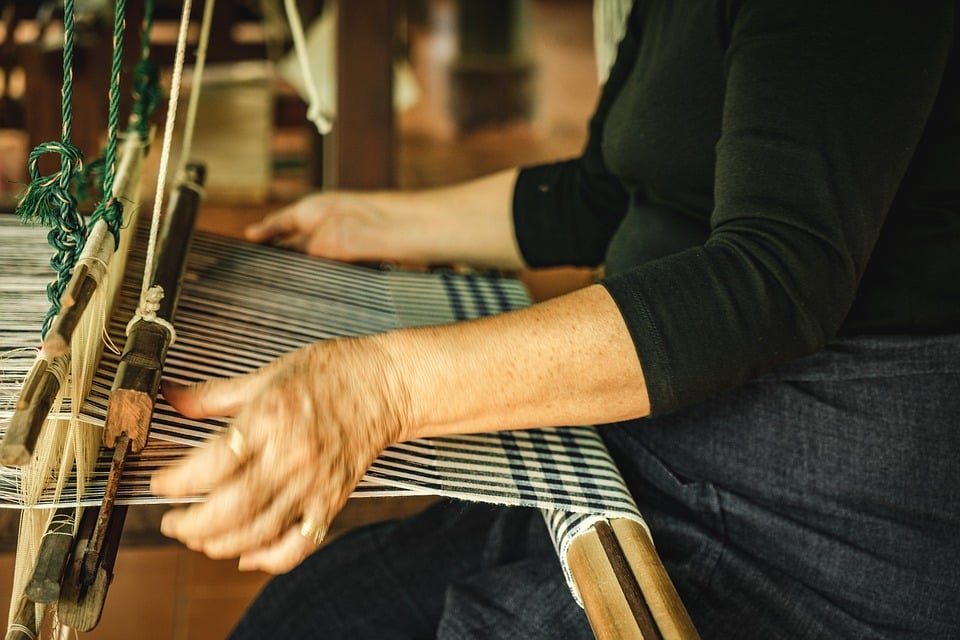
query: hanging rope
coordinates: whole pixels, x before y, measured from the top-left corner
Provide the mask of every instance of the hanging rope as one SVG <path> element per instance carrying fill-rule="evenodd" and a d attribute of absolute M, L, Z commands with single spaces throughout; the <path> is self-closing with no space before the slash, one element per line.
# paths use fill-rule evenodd
<path fill-rule="evenodd" d="M 149 134 L 149 121 L 160 101 L 161 91 L 159 76 L 159 67 L 150 57 L 150 47 L 154 15 L 154 0 L 146 0 L 143 19 L 141 27 L 141 55 L 138 63 L 134 70 L 133 105 L 130 123 L 132 127 L 145 141 Z"/>
<path fill-rule="evenodd" d="M 159 299 L 163 297 L 163 289 L 152 291 L 153 269 L 160 226 L 160 214 L 163 208 L 163 194 L 167 179 L 167 170 L 170 160 L 170 151 L 173 141 L 173 127 L 177 117 L 177 106 L 180 100 L 180 79 L 183 74 L 183 64 L 186 59 L 187 43 L 187 35 L 190 25 L 190 13 L 193 7 L 193 0 L 184 0 L 180 21 L 180 27 L 177 33 L 177 46 L 173 61 L 173 76 L 170 81 L 170 98 L 167 103 L 167 114 L 163 131 L 163 141 L 160 148 L 160 167 L 157 173 L 157 187 L 154 192 L 153 211 L 150 222 L 150 235 L 147 241 L 147 254 L 143 270 L 143 279 L 140 289 L 140 300 L 134 318 L 147 318 L 149 313 L 148 308 L 150 299 Z M 182 154 L 188 154 L 190 149 L 180 149 Z M 204 27 L 209 30 L 209 24 Z"/>
<path fill-rule="evenodd" d="M 40 332 L 45 336 L 54 317 L 59 313 L 61 296 L 68 283 L 71 271 L 84 246 L 87 230 L 70 187 L 79 177 L 83 169 L 83 156 L 79 148 L 72 144 L 72 113 L 74 34 L 74 0 L 64 0 L 64 38 L 62 99 L 61 106 L 62 126 L 60 142 L 43 142 L 31 152 L 28 161 L 29 183 L 18 202 L 17 213 L 22 220 L 52 227 L 47 240 L 57 252 L 49 263 L 58 277 L 47 285 L 47 295 L 51 305 Z M 49 153 L 57 153 L 60 157 L 60 171 L 48 176 L 41 176 L 39 166 L 40 158 Z"/>
<path fill-rule="evenodd" d="M 102 199 L 92 214 L 90 222 L 91 225 L 101 218 L 105 221 L 115 241 L 115 245 L 119 246 L 121 225 L 123 216 L 123 207 L 112 192 L 116 170 L 116 160 L 119 126 L 120 82 L 125 24 L 125 8 L 126 0 L 116 0 L 114 15 L 113 50 L 109 88 L 109 104 L 107 133 L 108 137 L 104 158 L 104 169 L 102 193 Z"/>

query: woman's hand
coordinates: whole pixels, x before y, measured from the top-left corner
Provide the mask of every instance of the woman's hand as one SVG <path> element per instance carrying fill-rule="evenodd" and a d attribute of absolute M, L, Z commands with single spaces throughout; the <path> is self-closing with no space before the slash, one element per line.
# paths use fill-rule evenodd
<path fill-rule="evenodd" d="M 514 237 L 512 210 L 512 196 L 516 170 L 506 170 L 459 185 L 418 191 L 325 192 L 311 195 L 270 215 L 246 229 L 246 238 L 254 242 L 275 244 L 317 256 L 346 261 L 385 260 L 411 264 L 449 263 L 453 262 L 519 270 L 524 264 Z"/>
<path fill-rule="evenodd" d="M 272 243 L 291 249 L 317 256 L 346 261 L 378 259 L 404 259 L 402 241 L 414 221 L 409 217 L 398 219 L 386 204 L 392 196 L 384 194 L 333 192 L 312 194 L 291 205 L 269 215 L 259 222 L 246 228 L 245 235 L 248 240 L 260 243 Z"/>
<path fill-rule="evenodd" d="M 235 415 L 231 428 L 240 434 L 241 447 L 227 435 L 187 457 L 178 467 L 156 473 L 150 486 L 156 495 L 171 497 L 206 494 L 205 502 L 167 512 L 162 521 L 162 532 L 213 558 L 240 557 L 240 568 L 280 573 L 292 569 L 316 548 L 315 531 L 300 535 L 304 521 L 325 531 L 367 469 L 385 447 L 402 439 L 409 416 L 409 396 L 390 355 L 380 347 L 378 337 L 318 342 L 291 353 L 246 376 L 204 382 L 188 387 L 166 384 L 163 393 L 173 406 L 189 417 Z"/>

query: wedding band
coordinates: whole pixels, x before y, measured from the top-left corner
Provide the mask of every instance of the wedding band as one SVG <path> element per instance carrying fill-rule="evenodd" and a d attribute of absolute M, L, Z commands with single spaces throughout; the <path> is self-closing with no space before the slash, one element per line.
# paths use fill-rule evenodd
<path fill-rule="evenodd" d="M 246 438 L 242 432 L 232 426 L 227 429 L 227 444 L 229 449 L 235 456 L 239 462 L 244 463 L 248 458 L 249 452 L 247 446 Z"/>
<path fill-rule="evenodd" d="M 303 520 L 300 529 L 300 535 L 306 539 L 311 541 L 316 545 L 320 545 L 324 538 L 327 532 L 327 527 L 319 524 L 308 518 Z"/>

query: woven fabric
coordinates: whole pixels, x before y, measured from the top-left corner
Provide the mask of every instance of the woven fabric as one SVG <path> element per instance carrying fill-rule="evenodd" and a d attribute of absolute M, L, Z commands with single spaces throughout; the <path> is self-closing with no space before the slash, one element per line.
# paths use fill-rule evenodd
<path fill-rule="evenodd" d="M 166 357 L 165 377 L 183 382 L 245 373 L 299 346 L 320 339 L 376 333 L 401 327 L 439 324 L 504 312 L 530 303 L 525 290 L 518 281 L 469 274 L 405 272 L 350 266 L 274 249 L 198 234 L 194 241 L 175 322 L 178 338 Z M 542 507 L 559 551 L 564 551 L 574 536 L 600 517 L 624 517 L 643 523 L 636 506 L 595 429 L 537 429 L 417 440 L 392 446 L 373 464 L 355 491 L 356 496 L 428 494 L 506 505 Z M 0 308 L 0 348 L 3 354 L 4 385 L 0 389 L 0 433 L 8 422 L 22 378 L 34 359 L 39 324 L 45 311 L 43 292 L 47 248 L 40 231 L 0 218 L 0 242 L 17 252 L 0 262 L 0 287 L 5 297 L 13 292 L 24 302 Z M 128 460 L 118 501 L 131 504 L 157 502 L 148 490 L 151 472 L 170 464 L 191 447 L 199 446 L 225 429 L 226 420 L 190 420 L 179 415 L 160 398 L 157 405 L 148 448 Z M 101 425 L 118 357 L 107 350 L 81 415 L 92 424 Z M 125 323 L 135 307 L 137 273 L 142 272 L 142 255 L 131 254 L 127 270 L 132 277 L 110 326 L 114 343 L 122 346 Z M 19 470 L 0 467 L 0 507 L 21 507 L 15 492 Z M 103 452 L 83 504 L 96 504 L 102 495 L 110 457 Z M 77 496 L 67 493 L 60 501 L 74 503 Z M 52 500 L 45 498 L 40 506 L 52 506 Z"/>

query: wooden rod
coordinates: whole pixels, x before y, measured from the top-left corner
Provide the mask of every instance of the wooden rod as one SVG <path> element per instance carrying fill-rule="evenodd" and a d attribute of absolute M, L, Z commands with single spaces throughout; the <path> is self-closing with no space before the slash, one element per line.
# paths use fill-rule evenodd
<path fill-rule="evenodd" d="M 51 407 L 60 390 L 60 380 L 53 369 L 64 371 L 69 367 L 70 359 L 68 354 L 59 357 L 53 362 L 43 358 L 37 358 L 26 378 L 18 399 L 5 436 L 0 446 L 0 463 L 9 466 L 21 466 L 29 463 L 33 457 L 33 451 Z"/>
<path fill-rule="evenodd" d="M 82 315 L 99 284 L 103 279 L 114 253 L 114 241 L 105 222 L 100 219 L 92 228 L 81 256 L 61 300 L 61 311 L 55 318 L 44 341 L 43 352 L 48 359 L 56 359 L 59 369 L 66 371 L 70 363 L 69 346 L 72 335 Z M 31 461 L 34 448 L 50 409 L 60 390 L 60 383 L 45 359 L 38 359 L 26 378 L 6 435 L 0 446 L 0 463 L 9 466 L 23 466 Z M 134 193 L 138 187 L 146 142 L 131 129 L 121 149 L 114 186 L 114 194 L 124 206 L 124 220 L 128 219 L 127 210 L 133 213 Z"/>
<path fill-rule="evenodd" d="M 74 540 L 73 535 L 76 509 L 72 507 L 63 507 L 56 510 L 41 541 L 36 563 L 32 576 L 25 589 L 26 596 L 34 602 L 48 604 L 56 602 L 60 595 L 62 579 Z"/>
<path fill-rule="evenodd" d="M 656 638 L 667 640 L 699 640 L 699 636 L 661 562 L 645 529 L 638 523 L 624 518 L 601 522 L 576 538 L 569 547 L 567 559 L 591 626 L 598 640 L 650 640 Z"/>
<path fill-rule="evenodd" d="M 114 523 L 113 516 L 115 502 L 127 456 L 130 450 L 130 437 L 124 433 L 116 441 L 104 497 L 99 509 L 94 529 L 88 542 L 80 577 L 81 581 L 88 586 L 93 583 L 97 573 L 97 569 L 101 563 L 103 550 L 109 528 Z"/>
<path fill-rule="evenodd" d="M 598 539 L 636 622 L 646 640 L 663 640 L 645 600 L 641 588 L 631 570 L 623 549 L 619 543 L 615 534 L 607 521 L 599 521 L 594 526 Z"/>
<path fill-rule="evenodd" d="M 57 607 L 59 619 L 61 623 L 80 632 L 88 632 L 94 629 L 101 619 L 109 587 L 114 575 L 114 566 L 127 509 L 127 505 L 116 505 L 112 510 L 110 521 L 99 555 L 99 562 L 92 575 L 85 575 L 85 563 L 96 525 L 98 511 L 87 508 L 81 521 L 82 535 L 78 534 L 71 558 L 64 576 L 61 593 Z"/>
<path fill-rule="evenodd" d="M 52 357 L 63 355 L 69 349 L 72 336 L 95 292 L 104 278 L 113 255 L 115 242 L 106 222 L 101 218 L 94 225 L 89 234 L 82 253 L 60 300 L 61 309 L 55 318 L 44 340 L 43 350 Z"/>
<path fill-rule="evenodd" d="M 640 586 L 645 599 L 661 633 L 666 640 L 699 640 L 699 635 L 656 551 L 652 540 L 646 529 L 633 521 L 625 519 L 611 519 L 610 524 L 627 561 Z"/>
<path fill-rule="evenodd" d="M 162 368 L 172 337 L 163 324 L 141 320 L 134 323 L 130 329 L 113 384 L 105 420 L 103 440 L 105 446 L 113 448 L 121 435 L 128 434 L 132 451 L 138 452 L 146 445 L 152 413 L 162 374 Z M 203 165 L 191 164 L 186 167 L 186 179 L 177 188 L 171 201 L 160 245 L 152 285 L 163 287 L 164 295 L 155 314 L 171 324 L 174 319 L 196 216 L 200 203 L 205 171 Z"/>

